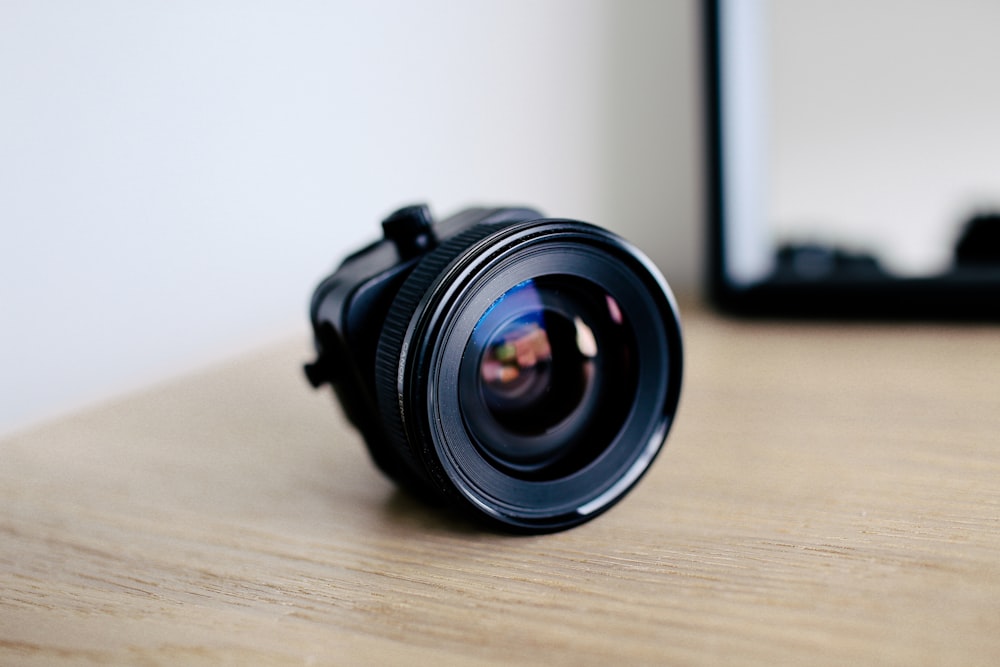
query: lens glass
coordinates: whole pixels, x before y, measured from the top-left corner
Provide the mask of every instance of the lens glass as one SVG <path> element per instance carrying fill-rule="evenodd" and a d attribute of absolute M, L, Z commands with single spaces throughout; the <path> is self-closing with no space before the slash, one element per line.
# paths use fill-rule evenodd
<path fill-rule="evenodd" d="M 590 329 L 578 316 L 572 322 L 561 313 L 552 310 L 538 309 L 516 318 L 499 329 L 487 343 L 480 365 L 480 373 L 482 397 L 494 418 L 506 429 L 520 435 L 531 436 L 543 434 L 572 414 L 591 385 L 593 378 L 593 359 L 596 355 L 596 346 Z"/>
<path fill-rule="evenodd" d="M 568 474 L 591 462 L 609 445 L 625 421 L 636 392 L 635 337 L 616 300 L 596 284 L 576 276 L 556 275 L 535 278 L 518 284 L 495 301 L 480 318 L 466 349 L 459 380 L 460 396 L 467 430 L 484 455 L 506 471 L 526 478 L 547 478 Z"/>

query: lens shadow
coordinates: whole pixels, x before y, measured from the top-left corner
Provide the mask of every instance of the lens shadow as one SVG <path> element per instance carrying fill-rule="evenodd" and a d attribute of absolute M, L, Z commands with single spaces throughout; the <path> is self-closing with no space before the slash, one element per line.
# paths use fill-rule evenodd
<path fill-rule="evenodd" d="M 402 490 L 395 489 L 388 496 L 382 506 L 382 513 L 387 521 L 397 526 L 418 531 L 431 531 L 437 533 L 457 535 L 479 535 L 487 532 L 481 525 L 466 514 L 453 507 L 442 504 L 433 503 L 416 497 Z"/>

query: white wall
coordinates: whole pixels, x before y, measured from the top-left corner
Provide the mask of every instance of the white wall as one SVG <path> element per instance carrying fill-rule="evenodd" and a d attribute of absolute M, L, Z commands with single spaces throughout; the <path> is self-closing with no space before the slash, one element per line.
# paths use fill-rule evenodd
<path fill-rule="evenodd" d="M 555 215 L 583 218 L 610 227 L 640 243 L 674 283 L 690 290 L 697 280 L 700 224 L 694 1 L 617 3 L 612 0 L 433 2 L 203 2 L 145 3 L 99 0 L 92 2 L 3 2 L 0 10 L 0 433 L 175 375 L 306 329 L 308 297 L 314 284 L 344 253 L 374 237 L 380 217 L 401 204 L 427 200 L 438 214 L 474 203 L 528 203 Z"/>

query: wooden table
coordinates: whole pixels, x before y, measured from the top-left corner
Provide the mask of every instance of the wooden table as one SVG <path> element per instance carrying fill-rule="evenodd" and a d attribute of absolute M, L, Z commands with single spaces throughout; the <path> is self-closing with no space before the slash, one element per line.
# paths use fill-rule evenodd
<path fill-rule="evenodd" d="M 312 393 L 298 368 L 309 356 L 308 341 L 295 340 L 153 390 L 2 440 L 0 452 L 0 664 L 511 664 L 801 664 L 1000 665 L 1000 330 L 993 326 L 757 323 L 728 321 L 691 306 L 686 314 L 687 371 L 680 414 L 665 451 L 631 496 L 592 523 L 557 535 L 526 537 L 492 534 L 414 503 L 379 475 L 327 392 Z"/>

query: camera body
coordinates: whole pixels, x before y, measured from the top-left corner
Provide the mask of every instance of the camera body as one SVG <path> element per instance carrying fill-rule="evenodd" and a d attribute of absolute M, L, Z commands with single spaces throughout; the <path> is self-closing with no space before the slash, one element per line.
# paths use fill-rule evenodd
<path fill-rule="evenodd" d="M 615 503 L 643 475 L 665 439 L 679 398 L 681 366 L 680 328 L 673 299 L 659 272 L 638 251 L 614 235 L 586 223 L 546 218 L 531 208 L 472 208 L 435 223 L 425 205 L 401 208 L 382 222 L 384 237 L 347 257 L 315 290 L 310 308 L 317 358 L 304 369 L 314 388 L 330 382 L 350 422 L 359 430 L 376 465 L 401 486 L 424 499 L 460 507 L 507 529 L 532 532 L 558 531 L 590 519 Z"/>
<path fill-rule="evenodd" d="M 401 462 L 387 441 L 377 402 L 375 363 L 381 329 L 394 298 L 421 258 L 444 242 L 478 225 L 511 224 L 543 217 L 538 211 L 528 208 L 469 208 L 435 224 L 426 205 L 414 205 L 397 210 L 382 222 L 383 238 L 346 257 L 335 272 L 322 281 L 313 294 L 310 309 L 317 359 L 306 367 L 307 378 L 315 388 L 330 382 L 348 419 L 363 437 L 373 460 L 380 470 L 410 492 L 432 502 L 440 500 L 440 493 L 421 479 L 420 472 L 411 470 Z"/>

